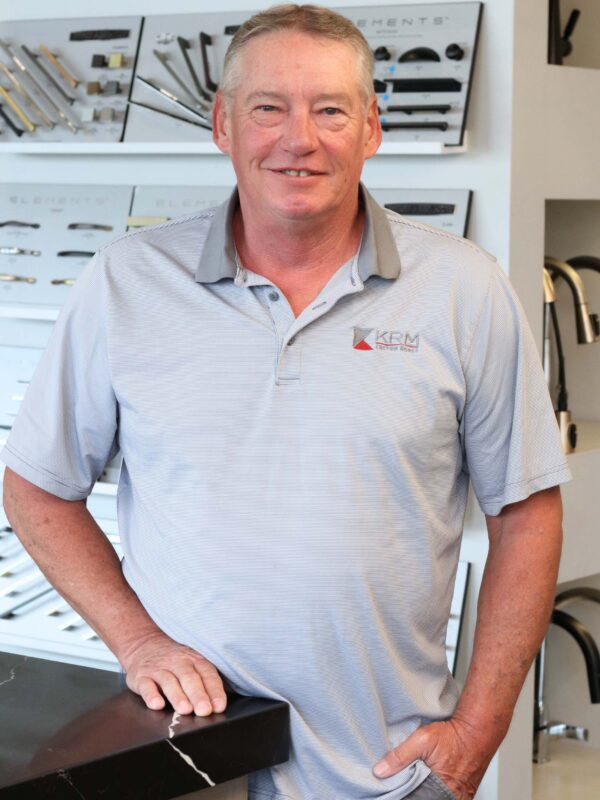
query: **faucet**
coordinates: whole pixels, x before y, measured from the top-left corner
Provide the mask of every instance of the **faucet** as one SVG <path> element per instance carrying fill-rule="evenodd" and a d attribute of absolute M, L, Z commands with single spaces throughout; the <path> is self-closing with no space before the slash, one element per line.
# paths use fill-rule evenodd
<path fill-rule="evenodd" d="M 600 590 L 588 587 L 580 587 L 560 593 L 556 598 L 551 622 L 564 629 L 574 638 L 581 650 L 585 660 L 591 703 L 600 703 L 600 652 L 591 634 L 576 618 L 561 609 L 570 602 L 582 599 L 600 603 Z M 535 688 L 536 700 L 534 710 L 534 734 L 533 761 L 540 764 L 549 760 L 548 751 L 549 741 L 554 738 L 568 738 L 583 741 L 588 741 L 588 731 L 585 727 L 571 725 L 556 721 L 548 722 L 545 698 L 546 641 L 543 641 L 535 664 Z"/>
<path fill-rule="evenodd" d="M 554 281 L 559 276 L 564 278 L 573 295 L 577 330 L 577 340 L 579 344 L 593 343 L 600 338 L 600 324 L 597 314 L 591 313 L 587 302 L 584 285 L 576 270 L 570 263 L 545 256 L 545 267 L 550 273 Z"/>

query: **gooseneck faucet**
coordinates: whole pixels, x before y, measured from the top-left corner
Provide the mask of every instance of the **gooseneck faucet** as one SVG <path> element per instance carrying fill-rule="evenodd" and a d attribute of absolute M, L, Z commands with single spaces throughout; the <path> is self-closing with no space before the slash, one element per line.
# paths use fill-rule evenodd
<path fill-rule="evenodd" d="M 574 617 L 561 609 L 566 605 L 577 600 L 590 600 L 600 604 L 600 590 L 588 587 L 583 587 L 564 591 L 557 596 L 551 622 L 562 628 L 572 636 L 578 645 L 584 657 L 586 668 L 591 702 L 595 704 L 600 703 L 600 653 L 595 641 L 586 627 Z M 535 670 L 535 687 L 536 701 L 534 711 L 534 737 L 533 760 L 537 763 L 543 763 L 549 760 L 548 753 L 548 741 L 553 738 L 570 738 L 584 741 L 588 740 L 588 731 L 584 727 L 569 725 L 562 722 L 548 722 L 545 698 L 546 644 L 544 640 L 536 661 Z"/>
<path fill-rule="evenodd" d="M 545 256 L 545 267 L 550 273 L 555 281 L 559 276 L 564 278 L 572 293 L 574 302 L 578 344 L 592 343 L 600 339 L 600 324 L 597 314 L 591 313 L 586 297 L 584 284 L 576 269 L 567 262 Z"/>

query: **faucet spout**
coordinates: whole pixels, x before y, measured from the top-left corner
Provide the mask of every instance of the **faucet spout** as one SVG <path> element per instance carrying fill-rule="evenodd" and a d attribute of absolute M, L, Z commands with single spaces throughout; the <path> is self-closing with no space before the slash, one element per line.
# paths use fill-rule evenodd
<path fill-rule="evenodd" d="M 582 344 L 596 342 L 600 337 L 600 328 L 597 315 L 591 313 L 587 300 L 583 281 L 573 266 L 566 262 L 546 256 L 545 261 L 545 267 L 550 273 L 554 279 L 559 276 L 564 278 L 572 293 L 574 302 L 578 343 Z"/>
<path fill-rule="evenodd" d="M 562 628 L 574 638 L 583 654 L 586 666 L 591 702 L 595 704 L 600 702 L 600 653 L 594 640 L 587 628 L 574 617 L 559 609 L 555 609 L 552 615 L 552 623 Z"/>

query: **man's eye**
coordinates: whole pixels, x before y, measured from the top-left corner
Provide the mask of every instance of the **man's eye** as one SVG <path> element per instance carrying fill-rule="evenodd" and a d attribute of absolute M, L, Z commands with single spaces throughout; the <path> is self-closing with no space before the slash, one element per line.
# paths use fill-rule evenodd
<path fill-rule="evenodd" d="M 264 111 L 268 112 L 276 110 L 275 106 L 266 104 L 265 104 L 258 106 L 258 111 Z"/>
<path fill-rule="evenodd" d="M 335 107 L 327 107 L 323 109 L 323 113 L 329 116 L 334 116 L 342 112 L 341 111 L 340 109 Z"/>

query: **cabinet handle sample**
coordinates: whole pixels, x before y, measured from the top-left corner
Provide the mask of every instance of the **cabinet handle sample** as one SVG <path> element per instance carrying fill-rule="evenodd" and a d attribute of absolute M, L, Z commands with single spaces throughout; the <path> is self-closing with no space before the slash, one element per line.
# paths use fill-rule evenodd
<path fill-rule="evenodd" d="M 30 93 L 21 82 L 5 65 L 0 62 L 0 71 L 6 76 L 23 99 L 30 104 L 34 111 L 48 128 L 52 130 L 55 126 L 54 121 L 49 118 L 41 108 Z"/>
<path fill-rule="evenodd" d="M 214 92 L 218 91 L 218 86 L 212 79 L 210 75 L 210 70 L 208 58 L 207 47 L 212 45 L 212 37 L 204 32 L 200 32 L 199 36 L 205 82 L 208 89 Z"/>
<path fill-rule="evenodd" d="M 47 70 L 41 62 L 40 57 L 35 53 L 31 51 L 25 45 L 21 45 L 23 50 L 35 65 L 66 101 L 72 105 L 76 99 L 67 93 Z"/>
<path fill-rule="evenodd" d="M 1 85 L 0 88 L 0 95 L 10 107 L 20 120 L 29 132 L 35 132 L 36 126 L 29 118 L 16 102 Z"/>
<path fill-rule="evenodd" d="M 130 35 L 130 30 L 122 29 L 101 29 L 97 30 L 91 30 L 71 32 L 69 39 L 72 41 L 109 40 L 128 38 Z"/>
<path fill-rule="evenodd" d="M 42 251 L 23 249 L 18 247 L 12 246 L 2 246 L 0 249 L 0 255 L 17 255 L 40 256 Z"/>
<path fill-rule="evenodd" d="M 195 70 L 191 62 L 189 55 L 187 51 L 190 49 L 190 45 L 187 39 L 180 36 L 177 38 L 177 42 L 197 92 L 205 100 L 210 101 L 211 97 L 204 89 L 201 85 Z"/>
<path fill-rule="evenodd" d="M 49 61 L 52 65 L 73 89 L 79 85 L 80 81 L 75 78 L 59 61 L 55 54 L 54 54 L 44 45 L 40 45 L 40 51 Z"/>
<path fill-rule="evenodd" d="M 25 227 L 37 229 L 41 227 L 39 223 L 31 223 L 15 220 L 8 220 L 6 221 L 0 222 L 0 227 Z"/>
<path fill-rule="evenodd" d="M 75 278 L 63 278 L 61 279 L 52 279 L 51 282 L 52 285 L 66 285 L 71 286 L 75 284 L 76 280 Z"/>
<path fill-rule="evenodd" d="M 89 230 L 112 231 L 114 226 L 110 225 L 93 223 L 82 223 L 71 223 L 66 227 L 71 230 Z"/>
<path fill-rule="evenodd" d="M 0 116 L 12 131 L 19 137 L 23 135 L 24 130 L 20 128 L 14 123 L 6 113 L 0 103 Z"/>
<path fill-rule="evenodd" d="M 37 279 L 34 277 L 29 277 L 0 273 L 0 281 L 11 282 L 24 282 L 29 284 L 33 284 L 37 282 Z"/>

